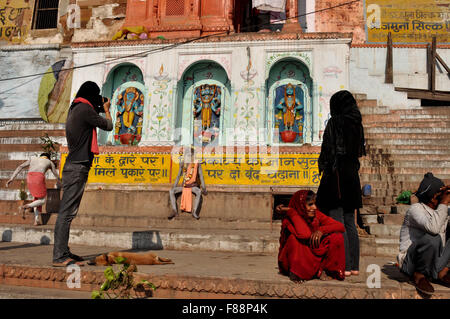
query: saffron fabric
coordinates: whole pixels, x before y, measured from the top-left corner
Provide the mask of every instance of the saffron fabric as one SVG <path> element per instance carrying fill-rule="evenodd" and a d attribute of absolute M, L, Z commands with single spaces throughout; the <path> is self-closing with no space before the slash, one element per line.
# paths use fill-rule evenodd
<path fill-rule="evenodd" d="M 46 197 L 47 194 L 45 180 L 45 176 L 43 173 L 39 172 L 29 172 L 27 175 L 27 185 L 29 190 L 31 194 L 34 198 L 42 198 Z"/>
<path fill-rule="evenodd" d="M 198 163 L 190 163 L 187 168 L 186 173 L 184 177 L 183 183 L 183 187 L 181 199 L 180 207 L 181 211 L 192 212 L 192 187 L 196 186 L 197 175 L 198 169 Z"/>
<path fill-rule="evenodd" d="M 311 220 L 307 218 L 306 205 L 306 196 L 308 191 L 302 190 L 294 194 L 289 204 L 289 209 L 283 219 L 280 236 L 280 246 L 278 256 L 278 265 L 281 274 L 288 275 L 291 273 L 304 280 L 309 280 L 320 276 L 324 270 L 330 276 L 336 279 L 343 280 L 345 267 L 345 253 L 343 233 L 345 230 L 344 225 L 316 210 L 314 219 Z M 312 248 L 309 243 L 310 237 L 316 231 L 321 231 L 323 234 L 320 244 L 317 248 Z"/>

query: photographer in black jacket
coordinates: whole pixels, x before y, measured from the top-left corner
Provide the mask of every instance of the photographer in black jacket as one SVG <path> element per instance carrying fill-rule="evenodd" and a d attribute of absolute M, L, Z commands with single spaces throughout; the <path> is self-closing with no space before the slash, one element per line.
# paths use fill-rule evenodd
<path fill-rule="evenodd" d="M 66 136 L 69 152 L 62 173 L 63 194 L 58 215 L 55 226 L 54 236 L 53 267 L 65 267 L 74 263 L 81 266 L 82 258 L 71 253 L 68 245 L 71 222 L 76 215 L 83 195 L 89 172 L 95 154 L 99 154 L 96 127 L 110 132 L 113 128 L 111 115 L 109 111 L 110 105 L 110 101 L 100 95 L 100 89 L 96 83 L 88 81 L 83 83 L 70 107 L 66 123 Z M 99 115 L 100 112 L 105 112 L 106 118 Z"/>

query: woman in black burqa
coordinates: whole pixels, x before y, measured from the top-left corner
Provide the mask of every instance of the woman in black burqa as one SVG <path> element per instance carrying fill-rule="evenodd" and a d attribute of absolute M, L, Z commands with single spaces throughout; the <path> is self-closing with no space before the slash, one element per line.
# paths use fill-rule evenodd
<path fill-rule="evenodd" d="M 318 164 L 319 168 L 319 174 L 323 173 L 318 190 L 316 203 L 320 210 L 336 220 L 343 223 L 346 230 L 344 236 L 346 259 L 346 276 L 359 274 L 359 239 L 354 217 L 355 210 L 362 207 L 362 194 L 358 172 L 360 167 L 359 157 L 366 156 L 364 132 L 362 124 L 362 117 L 352 93 L 343 89 L 334 94 L 330 100 L 330 110 L 331 116 L 325 128 Z"/>

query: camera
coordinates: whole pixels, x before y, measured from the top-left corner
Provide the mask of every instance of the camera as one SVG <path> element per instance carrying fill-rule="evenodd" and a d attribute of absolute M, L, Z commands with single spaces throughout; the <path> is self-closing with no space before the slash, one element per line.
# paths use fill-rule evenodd
<path fill-rule="evenodd" d="M 441 201 L 443 196 L 446 194 L 450 193 L 450 185 L 448 185 L 446 186 L 436 194 L 436 198 L 439 203 Z"/>

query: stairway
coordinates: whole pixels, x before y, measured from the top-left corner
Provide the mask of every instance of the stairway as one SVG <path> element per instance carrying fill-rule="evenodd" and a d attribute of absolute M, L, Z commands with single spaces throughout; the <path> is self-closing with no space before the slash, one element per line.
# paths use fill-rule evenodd
<path fill-rule="evenodd" d="M 0 120 L 0 224 L 33 224 L 33 214 L 26 214 L 24 220 L 18 212 L 18 208 L 20 204 L 19 192 L 22 181 L 26 181 L 27 168 L 23 169 L 11 184 L 6 189 L 6 183 L 12 175 L 15 169 L 22 163 L 31 157 L 41 154 L 43 151 L 41 138 L 47 133 L 52 140 L 61 144 L 65 142 L 65 124 L 50 124 L 45 122 L 41 119 L 22 119 Z M 51 172 L 47 170 L 46 179 L 47 188 L 55 188 L 56 184 L 55 178 Z M 34 199 L 28 194 L 27 200 Z M 44 214 L 43 219 L 50 217 Z M 42 211 L 45 212 L 45 206 Z"/>
<path fill-rule="evenodd" d="M 361 185 L 367 184 L 371 185 L 372 195 L 363 199 L 364 206 L 360 213 L 364 222 L 370 229 L 370 233 L 375 239 L 377 254 L 387 256 L 395 256 L 398 252 L 399 233 L 403 218 L 409 205 L 401 205 L 396 203 L 396 197 L 404 190 L 416 191 L 425 173 L 430 172 L 448 184 L 450 180 L 450 107 L 416 107 L 392 108 L 378 104 L 376 99 L 368 99 L 366 94 L 355 94 L 363 119 L 367 148 L 367 156 L 362 159 L 360 173 Z"/>

